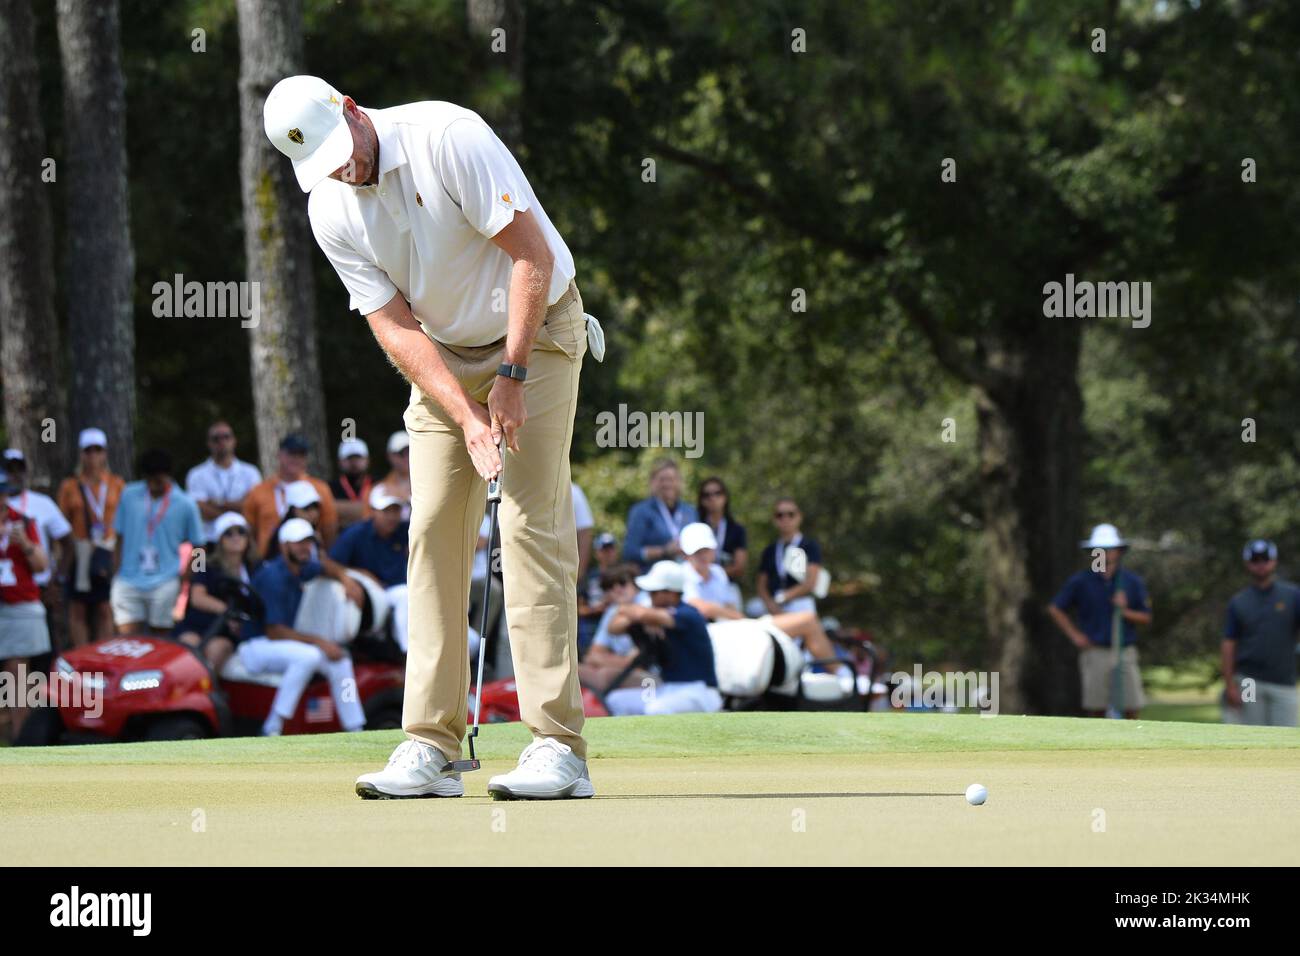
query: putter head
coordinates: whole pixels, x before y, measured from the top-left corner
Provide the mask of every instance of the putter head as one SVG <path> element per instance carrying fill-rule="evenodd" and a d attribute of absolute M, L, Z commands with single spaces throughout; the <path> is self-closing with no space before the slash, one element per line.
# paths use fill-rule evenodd
<path fill-rule="evenodd" d="M 476 758 L 455 760 L 450 762 L 450 770 L 457 773 L 475 771 L 481 769 L 481 761 Z"/>

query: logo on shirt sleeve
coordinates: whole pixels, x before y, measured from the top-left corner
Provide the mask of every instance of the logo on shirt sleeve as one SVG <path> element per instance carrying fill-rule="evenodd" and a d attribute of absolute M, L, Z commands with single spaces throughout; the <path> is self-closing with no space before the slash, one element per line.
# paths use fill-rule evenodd
<path fill-rule="evenodd" d="M 513 204 L 513 201 L 509 192 L 503 192 L 501 195 L 501 200 L 505 205 L 509 206 Z"/>

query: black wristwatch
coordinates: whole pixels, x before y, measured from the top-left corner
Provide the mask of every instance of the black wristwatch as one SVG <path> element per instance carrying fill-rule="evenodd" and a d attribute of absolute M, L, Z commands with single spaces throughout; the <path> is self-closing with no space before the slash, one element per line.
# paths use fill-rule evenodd
<path fill-rule="evenodd" d="M 497 370 L 497 375 L 520 381 L 526 380 L 528 370 L 526 366 L 507 363 L 502 363 Z"/>

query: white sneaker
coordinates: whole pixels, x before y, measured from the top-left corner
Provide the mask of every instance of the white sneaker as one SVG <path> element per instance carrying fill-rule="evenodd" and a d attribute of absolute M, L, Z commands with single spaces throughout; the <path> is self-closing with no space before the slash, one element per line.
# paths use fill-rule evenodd
<path fill-rule="evenodd" d="M 588 774 L 586 761 L 576 756 L 568 745 L 551 738 L 536 739 L 522 752 L 516 769 L 506 774 L 491 777 L 488 786 L 489 794 L 495 799 L 545 799 L 588 798 L 594 796 L 595 791 Z"/>
<path fill-rule="evenodd" d="M 433 797 L 461 797 L 464 791 L 459 773 L 444 773 L 442 769 L 449 765 L 449 761 L 437 748 L 422 742 L 408 739 L 395 749 L 384 769 L 377 772 L 364 774 L 357 778 L 355 788 L 358 795 L 366 799 L 395 799 Z"/>

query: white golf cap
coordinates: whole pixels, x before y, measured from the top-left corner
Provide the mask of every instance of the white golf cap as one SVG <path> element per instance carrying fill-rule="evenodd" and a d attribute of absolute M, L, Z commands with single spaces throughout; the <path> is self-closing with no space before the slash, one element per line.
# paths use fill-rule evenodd
<path fill-rule="evenodd" d="M 219 540 L 231 527 L 242 527 L 247 529 L 247 522 L 239 512 L 228 511 L 221 514 L 213 523 L 213 540 Z"/>
<path fill-rule="evenodd" d="M 674 561 L 664 560 L 655 563 L 647 574 L 637 577 L 634 582 L 642 590 L 647 592 L 662 591 L 670 591 L 683 592 L 686 580 L 685 572 L 682 565 Z"/>
<path fill-rule="evenodd" d="M 305 479 L 288 483 L 285 492 L 285 499 L 288 506 L 302 509 L 321 502 L 320 496 L 313 484 Z"/>
<path fill-rule="evenodd" d="M 679 544 L 684 554 L 691 555 L 702 549 L 718 549 L 718 544 L 714 532 L 706 523 L 696 522 L 686 525 L 681 531 L 679 537 Z"/>
<path fill-rule="evenodd" d="M 98 428 L 91 427 L 82 430 L 79 435 L 79 448 L 84 449 L 88 447 L 101 447 L 106 448 L 107 440 L 104 431 Z"/>
<path fill-rule="evenodd" d="M 404 430 L 392 433 L 387 444 L 387 451 L 390 453 L 396 453 L 408 448 L 410 443 L 409 434 Z"/>
<path fill-rule="evenodd" d="M 5 449 L 3 453 L 3 457 L 5 461 L 10 461 L 25 462 L 25 457 L 22 451 L 17 448 L 11 447 Z"/>
<path fill-rule="evenodd" d="M 341 461 L 349 457 L 355 456 L 368 457 L 369 455 L 367 444 L 363 440 L 357 439 L 343 440 L 338 447 L 338 459 Z"/>
<path fill-rule="evenodd" d="M 1094 527 L 1090 537 L 1087 541 L 1081 542 L 1081 547 L 1088 549 L 1110 549 L 1127 547 L 1128 543 L 1122 539 L 1116 527 L 1111 524 L 1103 523 Z"/>
<path fill-rule="evenodd" d="M 315 531 L 309 522 L 301 518 L 292 518 L 284 523 L 280 528 L 278 534 L 278 540 L 282 543 L 295 543 L 314 537 Z"/>
<path fill-rule="evenodd" d="M 405 504 L 404 499 L 389 493 L 383 484 L 373 487 L 369 497 L 369 505 L 373 510 L 380 511 L 395 505 L 401 506 Z"/>
<path fill-rule="evenodd" d="M 306 193 L 349 160 L 353 151 L 352 135 L 343 113 L 343 95 L 322 79 L 308 75 L 296 75 L 280 80 L 268 95 L 264 105 L 264 129 L 273 146 L 291 159 L 301 189 Z"/>

